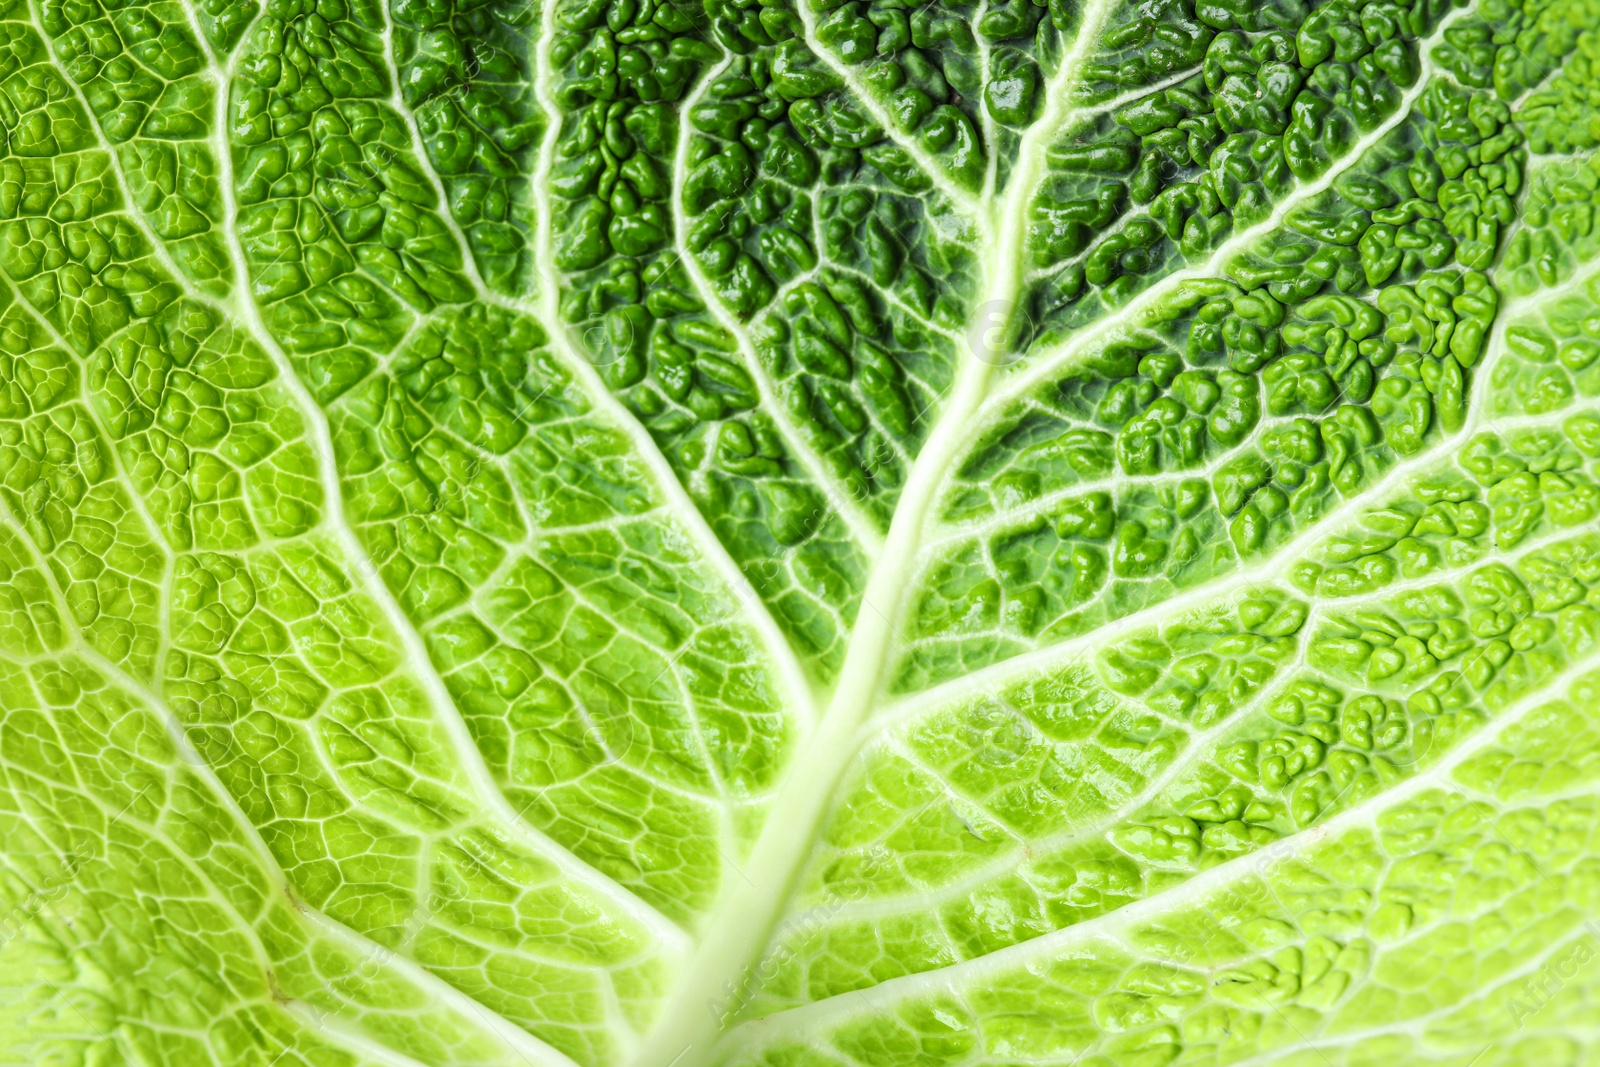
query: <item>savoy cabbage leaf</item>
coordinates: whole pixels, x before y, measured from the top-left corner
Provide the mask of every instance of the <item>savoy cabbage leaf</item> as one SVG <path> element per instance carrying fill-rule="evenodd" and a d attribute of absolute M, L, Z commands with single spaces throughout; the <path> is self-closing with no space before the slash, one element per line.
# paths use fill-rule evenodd
<path fill-rule="evenodd" d="M 0 0 L 0 1063 L 49 1067 L 1128 1067 L 1425 1063 L 1506 1067 L 1600 1065 L 1600 117 L 1600 2 L 1561 0 Z"/>

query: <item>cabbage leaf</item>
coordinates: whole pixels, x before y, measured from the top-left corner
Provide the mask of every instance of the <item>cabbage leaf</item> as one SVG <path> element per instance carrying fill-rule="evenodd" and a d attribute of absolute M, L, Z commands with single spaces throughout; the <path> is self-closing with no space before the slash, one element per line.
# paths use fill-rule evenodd
<path fill-rule="evenodd" d="M 1600 3 L 1590 0 L 341 0 L 0 0 L 0 1063 L 52 1067 L 930 1067 L 1600 1063 L 1600 119 Z"/>

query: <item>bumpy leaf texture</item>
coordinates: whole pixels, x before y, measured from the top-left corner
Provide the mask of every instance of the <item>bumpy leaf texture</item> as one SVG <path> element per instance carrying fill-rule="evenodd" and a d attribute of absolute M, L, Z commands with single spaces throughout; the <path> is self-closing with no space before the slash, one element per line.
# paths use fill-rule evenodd
<path fill-rule="evenodd" d="M 1082 1067 L 1600 1064 L 1600 0 L 0 0 L 0 1063 L 52 1067 Z"/>

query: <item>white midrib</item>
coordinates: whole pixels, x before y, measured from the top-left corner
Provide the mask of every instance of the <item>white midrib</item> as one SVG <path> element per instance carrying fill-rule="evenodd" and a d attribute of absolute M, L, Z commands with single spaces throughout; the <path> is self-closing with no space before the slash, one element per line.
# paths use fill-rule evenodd
<path fill-rule="evenodd" d="M 1283 546 L 1266 572 L 1239 571 L 1221 583 L 1208 583 L 1118 621 L 1122 630 L 1148 619 L 1170 617 L 1228 590 L 1279 580 L 1306 545 L 1355 516 L 1361 509 L 1387 497 L 1391 491 L 1439 462 L 1442 454 L 1471 436 L 1482 423 L 1494 423 L 1484 415 L 1482 398 L 1475 400 L 1462 430 L 1390 469 L 1374 488 L 1347 500 L 1312 528 Z M 875 734 L 928 708 L 968 693 L 984 691 L 1022 675 L 1040 672 L 1088 649 L 1101 634 L 1091 634 L 1055 645 L 1028 656 L 1017 657 L 908 699 L 887 715 L 861 730 L 849 752 L 859 751 Z M 1560 284 L 1505 306 L 1497 317 L 1478 373 L 1487 382 L 1498 359 L 1504 356 L 1506 332 L 1514 315 L 1552 301 L 1600 270 L 1600 260 Z M 840 998 L 833 997 L 778 1014 L 769 1023 L 780 1028 L 806 1024 L 830 1011 Z M 1501 720 L 1470 742 L 1467 751 L 1455 750 L 1426 777 L 1447 773 L 1507 727 Z M 1405 794 L 1406 788 L 1421 789 L 1414 778 L 1399 789 L 1380 794 L 1359 811 Z M 944 981 L 948 968 L 895 980 L 900 983 Z M 1123 909 L 1091 921 L 1096 927 L 1129 920 L 1133 914 Z M 1328 832 L 1326 823 L 1294 838 L 1317 840 Z M 873 998 L 874 988 L 844 995 L 847 1011 L 855 998 Z M 1056 939 L 1078 936 L 1080 924 L 1045 936 Z M 746 1033 L 769 1026 L 767 1019 L 747 1026 Z M 1026 942 L 1001 952 L 1020 952 L 1035 942 Z M 1555 535 L 1553 539 L 1575 535 L 1578 531 L 1568 530 Z M 957 966 L 980 966 L 987 957 Z M 1222 871 L 1232 866 L 1226 864 L 1213 870 Z"/>
<path fill-rule="evenodd" d="M 701 1067 L 720 1030 L 716 1004 L 727 999 L 726 984 L 734 982 L 763 946 L 845 763 L 839 758 L 879 691 L 908 567 L 939 477 L 960 440 L 949 428 L 960 425 L 981 400 L 989 367 L 979 360 L 966 360 L 949 402 L 913 466 L 881 554 L 870 575 L 832 702 L 785 775 L 781 789 L 739 880 L 732 882 L 706 924 L 706 935 L 661 1013 L 661 1022 L 645 1042 L 634 1067 Z"/>
<path fill-rule="evenodd" d="M 1278 592 L 1289 567 L 1304 556 L 1305 548 L 1342 528 L 1361 511 L 1390 499 L 1397 490 L 1449 461 L 1449 456 L 1482 427 L 1502 428 L 1522 421 L 1548 426 L 1548 416 L 1495 421 L 1486 417 L 1481 400 L 1475 402 L 1462 429 L 1389 469 L 1376 485 L 1349 499 L 1279 549 L 1267 569 L 1237 571 L 1220 581 L 1206 583 L 1116 621 L 1122 632 L 1179 615 L 1230 593 L 1259 589 Z M 853 753 L 929 710 L 1039 674 L 1086 655 L 1104 642 L 1104 632 L 1096 631 L 994 665 L 904 699 L 864 723 L 849 749 Z M 1553 529 L 1506 552 L 1495 552 L 1420 579 L 1394 583 L 1374 592 L 1330 602 L 1330 610 L 1347 611 L 1404 589 L 1427 587 L 1488 563 L 1520 560 L 1549 547 L 1583 536 L 1582 526 Z M 1039 850 L 1092 835 L 1148 802 L 1190 766 L 1186 760 L 1240 724 L 1237 713 L 1190 742 L 1173 763 L 1098 826 L 1089 826 L 1031 846 Z M 1554 301 L 1600 273 L 1600 258 L 1557 285 L 1506 305 L 1497 316 L 1477 377 L 1486 382 L 1505 351 L 1505 334 L 1519 314 Z M 860 906 L 828 912 L 832 919 L 874 914 L 900 914 L 903 900 L 884 900 L 881 906 Z M 1251 704 L 1259 704 L 1293 678 L 1293 666 L 1282 667 Z M 941 892 L 940 899 L 980 882 L 990 867 Z M 1315 603 L 1299 635 L 1308 644 L 1318 613 Z M 1011 852 L 992 865 L 1017 862 Z M 1302 645 L 1295 662 L 1303 662 L 1307 647 Z"/>
<path fill-rule="evenodd" d="M 838 780 L 861 739 L 854 735 L 881 691 L 896 617 L 938 483 L 968 435 L 960 432 L 975 417 L 1018 396 L 1087 349 L 1089 344 L 1129 321 L 1187 279 L 1212 277 L 1254 239 L 1278 226 L 1290 210 L 1327 189 L 1408 116 L 1435 73 L 1427 53 L 1465 9 L 1448 14 L 1430 36 L 1417 44 L 1422 64 L 1416 83 L 1403 96 L 1392 115 L 1360 139 L 1316 180 L 1291 191 L 1263 221 L 1225 242 L 1200 266 L 1169 276 L 1137 298 L 1130 306 L 1079 335 L 989 395 L 989 365 L 977 352 L 984 339 L 976 337 L 946 406 L 917 459 L 897 507 L 879 564 L 872 570 L 836 692 L 818 730 L 786 773 L 783 787 L 749 861 L 745 879 L 731 888 L 706 925 L 709 931 L 633 1067 L 666 1067 L 704 1063 L 721 1025 L 717 1005 L 739 1008 L 744 973 L 764 946 Z M 1073 49 L 1050 88 L 1045 115 L 1029 130 L 1008 193 L 998 233 L 986 236 L 991 249 L 987 308 L 997 308 L 1008 323 L 1021 265 L 1022 213 L 1036 181 L 1039 145 L 1075 113 L 1060 82 L 1073 78 L 1096 20 L 1104 17 L 1107 4 L 1088 7 Z M 1240 573 L 1234 581 L 1246 584 L 1262 576 Z M 1287 565 L 1287 553 L 1282 553 L 1273 571 Z M 1348 514 L 1356 500 L 1334 511 Z"/>
<path fill-rule="evenodd" d="M 787 780 L 804 782 L 816 798 L 809 825 L 814 826 L 837 772 L 832 764 L 842 763 L 826 741 L 836 735 L 848 740 L 850 730 L 829 732 L 829 724 L 857 725 L 877 693 L 893 629 L 891 620 L 899 604 L 906 568 L 894 551 L 898 531 L 901 544 L 916 545 L 941 472 L 949 463 L 963 437 L 957 432 L 981 403 L 987 390 L 989 367 L 978 360 L 971 360 L 963 367 L 949 405 L 941 417 L 929 445 L 917 461 L 888 539 L 884 565 L 875 568 L 868 586 L 861 625 L 853 638 L 842 679 L 862 683 L 856 692 L 843 684 L 806 756 L 821 764 L 829 788 L 817 788 L 798 767 L 792 769 Z M 247 313 L 248 325 L 279 368 L 283 381 L 304 412 L 312 432 L 308 436 L 323 476 L 332 533 L 354 561 L 364 561 L 363 574 L 379 605 L 390 620 L 414 662 L 425 665 L 429 662 L 422 641 L 387 589 L 345 521 L 326 418 L 292 370 L 284 354 L 271 342 L 250 296 L 242 253 L 233 224 L 231 157 L 225 141 L 227 85 L 225 78 L 218 87 L 217 135 L 225 205 L 224 230 L 239 278 L 238 302 Z M 588 365 L 559 327 L 560 317 L 554 313 L 555 289 L 548 275 L 543 277 L 544 318 L 569 366 L 586 369 Z M 579 375 L 591 398 L 609 411 L 612 406 L 610 393 L 592 372 Z M 762 837 L 762 845 L 781 837 L 775 832 L 784 824 L 795 824 L 783 810 Z M 790 874 L 812 836 L 809 832 L 788 843 L 793 850 Z M 442 683 L 432 671 L 424 668 L 424 683 L 435 700 L 443 690 Z M 1015 291 L 1015 284 L 990 284 L 989 293 L 1004 301 Z M 538 213 L 544 237 L 548 238 L 548 211 Z M 457 719 L 447 693 L 443 693 L 452 714 L 443 716 L 447 723 Z M 549 255 L 536 256 L 542 271 L 548 271 Z M 542 156 L 539 174 L 548 174 L 549 156 Z M 1003 253 L 996 258 L 1004 270 L 1012 266 Z M 472 259 L 463 239 L 464 256 L 470 270 Z M 764 614 L 764 608 L 751 593 L 751 604 Z M 442 203 L 442 215 L 450 222 L 448 202 Z M 669 470 L 662 484 L 677 485 Z M 773 893 L 774 909 L 784 894 Z M 755 867 L 762 853 L 760 845 L 751 867 Z M 671 1049 L 664 1049 L 663 1061 L 674 1055 Z M 541 47 L 545 47 L 550 36 L 541 34 Z M 643 455 L 654 455 L 654 448 L 643 448 Z M 137 218 L 137 209 L 130 201 L 129 211 Z M 547 62 L 539 63 L 541 73 L 549 68 Z M 426 166 L 426 156 L 419 151 L 419 161 Z M 173 270 L 173 277 L 181 282 L 184 276 Z M 476 752 L 468 737 L 468 752 Z M 490 797 L 498 796 L 498 789 L 491 789 Z M 162 245 L 152 241 L 159 254 Z M 548 252 L 547 242 L 540 251 Z"/>
<path fill-rule="evenodd" d="M 961 363 L 951 394 L 910 470 L 880 556 L 870 572 L 833 699 L 816 729 L 785 773 L 780 792 L 739 880 L 730 883 L 705 925 L 707 932 L 631 1067 L 702 1067 L 723 1030 L 719 1004 L 738 1009 L 743 974 L 764 947 L 847 761 L 841 758 L 881 692 L 897 620 L 927 516 L 945 472 L 967 439 L 966 427 L 986 395 L 994 356 L 975 343 Z M 991 223 L 999 222 L 998 235 L 987 236 L 986 306 L 1009 322 L 1020 268 L 1026 212 L 1049 141 L 1070 109 L 1064 103 L 1101 25 L 1117 0 L 1097 0 L 1085 8 L 1072 48 L 1052 82 L 1046 112 L 1024 137 L 1006 198 Z"/>

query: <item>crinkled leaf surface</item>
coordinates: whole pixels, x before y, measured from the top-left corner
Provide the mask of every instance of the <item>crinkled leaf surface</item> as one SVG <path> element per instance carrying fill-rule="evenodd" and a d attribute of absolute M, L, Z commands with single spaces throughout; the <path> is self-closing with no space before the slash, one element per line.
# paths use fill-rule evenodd
<path fill-rule="evenodd" d="M 55 1067 L 923 1067 L 1600 1063 L 1600 230 L 1600 3 L 1580 0 L 273 0 L 0 0 L 0 1062 Z"/>

